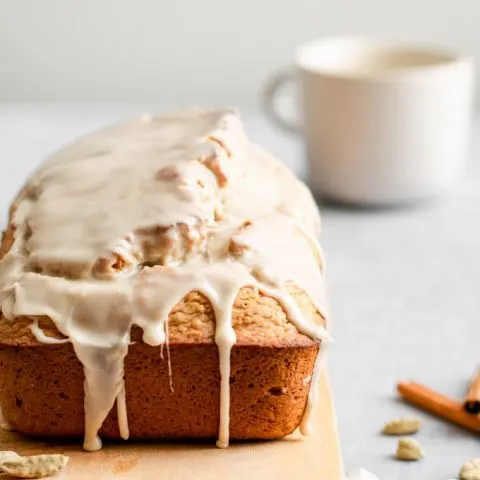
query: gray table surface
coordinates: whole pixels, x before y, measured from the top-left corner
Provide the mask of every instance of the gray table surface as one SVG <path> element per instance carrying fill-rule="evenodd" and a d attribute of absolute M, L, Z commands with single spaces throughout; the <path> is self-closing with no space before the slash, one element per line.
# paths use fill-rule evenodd
<path fill-rule="evenodd" d="M 415 379 L 451 396 L 460 398 L 464 393 L 468 379 L 478 364 L 480 349 L 480 165 L 480 122 L 474 128 L 473 151 L 468 173 L 460 186 L 444 199 L 407 209 L 368 211 L 344 209 L 323 205 L 323 244 L 327 260 L 327 273 L 332 300 L 334 345 L 328 362 L 336 404 L 341 440 L 346 467 L 361 465 L 376 473 L 383 480 L 443 480 L 455 477 L 463 461 L 480 456 L 480 438 L 419 412 L 396 400 L 395 385 L 399 379 Z M 10 201 L 30 171 L 51 151 L 79 135 L 109 123 L 143 113 L 163 110 L 157 106 L 135 105 L 102 105 L 0 104 L 0 204 L 3 222 Z M 424 445 L 427 456 L 423 461 L 413 464 L 399 463 L 392 458 L 396 441 L 379 435 L 379 430 L 385 421 L 406 414 L 414 414 L 424 420 L 424 427 L 416 438 Z M 301 142 L 278 131 L 257 113 L 244 112 L 246 127 L 251 137 L 287 163 L 301 176 L 306 172 Z"/>

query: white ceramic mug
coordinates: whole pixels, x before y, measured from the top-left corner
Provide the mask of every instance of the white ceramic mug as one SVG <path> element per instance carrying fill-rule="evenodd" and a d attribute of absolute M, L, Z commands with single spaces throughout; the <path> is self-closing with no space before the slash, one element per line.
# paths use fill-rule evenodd
<path fill-rule="evenodd" d="M 389 205 L 417 201 L 439 194 L 451 187 L 463 170 L 468 149 L 471 118 L 474 77 L 473 63 L 470 59 L 442 51 L 389 44 L 356 38 L 332 38 L 318 40 L 300 47 L 296 56 L 296 72 L 279 75 L 273 78 L 266 90 L 265 105 L 270 116 L 285 129 L 296 131 L 301 130 L 305 138 L 310 171 L 309 181 L 314 191 L 337 201 L 367 205 Z M 287 117 L 279 107 L 280 93 L 286 81 L 299 79 L 301 92 L 301 127 Z"/>

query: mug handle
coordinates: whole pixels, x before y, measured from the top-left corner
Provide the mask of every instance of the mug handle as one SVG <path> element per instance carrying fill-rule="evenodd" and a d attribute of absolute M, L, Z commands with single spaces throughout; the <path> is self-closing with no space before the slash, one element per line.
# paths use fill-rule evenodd
<path fill-rule="evenodd" d="M 292 69 L 286 69 L 275 74 L 268 80 L 263 93 L 263 105 L 266 115 L 279 127 L 291 133 L 297 134 L 301 132 L 301 127 L 299 119 L 286 113 L 280 106 L 280 100 L 282 91 L 288 87 L 290 89 L 297 83 L 296 72 Z"/>

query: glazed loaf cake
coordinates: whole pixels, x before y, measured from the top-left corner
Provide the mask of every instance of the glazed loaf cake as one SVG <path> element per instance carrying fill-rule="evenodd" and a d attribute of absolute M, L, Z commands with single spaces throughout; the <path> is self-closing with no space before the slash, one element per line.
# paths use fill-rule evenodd
<path fill-rule="evenodd" d="M 192 109 L 169 116 L 146 117 L 87 136 L 50 157 L 27 183 L 11 207 L 9 223 L 2 240 L 0 268 L 0 403 L 6 423 L 25 435 L 84 438 L 84 449 L 97 451 L 101 446 L 100 438 L 217 438 L 217 446 L 226 447 L 230 439 L 272 439 L 285 436 L 299 427 L 307 434 L 323 355 L 328 339 L 323 257 L 317 241 L 320 223 L 317 209 L 307 188 L 282 164 L 248 141 L 236 112 Z"/>

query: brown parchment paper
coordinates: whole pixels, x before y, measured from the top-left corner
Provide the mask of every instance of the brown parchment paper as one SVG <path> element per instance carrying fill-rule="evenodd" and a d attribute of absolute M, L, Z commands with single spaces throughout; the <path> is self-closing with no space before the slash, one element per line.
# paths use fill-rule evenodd
<path fill-rule="evenodd" d="M 70 456 L 69 465 L 53 479 L 86 480 L 119 480 L 123 479 L 140 480 L 158 479 L 175 480 L 238 480 L 242 479 L 279 480 L 287 479 L 318 480 L 343 480 L 343 471 L 334 410 L 327 376 L 325 374 L 320 384 L 320 401 L 316 412 L 314 424 L 315 432 L 311 437 L 304 438 L 297 432 L 282 440 L 270 442 L 233 443 L 228 449 L 222 450 L 215 447 L 214 443 L 132 443 L 106 444 L 102 451 L 91 453 L 82 451 L 80 441 L 76 444 L 56 444 L 39 440 L 32 440 L 15 433 L 1 431 L 0 436 L 0 450 L 13 450 L 24 455 L 44 453 L 63 453 Z"/>

